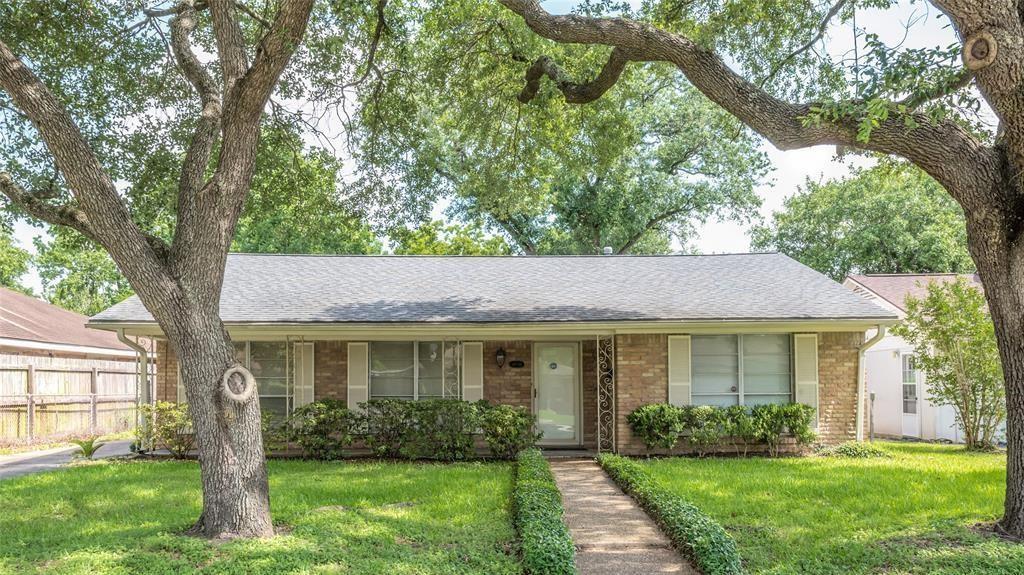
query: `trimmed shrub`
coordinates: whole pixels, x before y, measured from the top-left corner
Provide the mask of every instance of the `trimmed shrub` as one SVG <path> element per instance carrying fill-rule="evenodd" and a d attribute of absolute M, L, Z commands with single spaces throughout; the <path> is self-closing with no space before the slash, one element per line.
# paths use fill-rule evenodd
<path fill-rule="evenodd" d="M 538 449 L 527 449 L 518 454 L 516 468 L 516 479 L 513 494 L 513 519 L 520 540 L 524 570 L 531 575 L 575 575 L 575 548 L 570 534 L 562 519 L 563 512 L 561 496 L 547 462 Z"/>
<path fill-rule="evenodd" d="M 598 457 L 598 462 L 619 486 L 633 497 L 660 525 L 679 550 L 691 560 L 706 575 L 739 575 L 743 573 L 742 562 L 733 539 L 718 522 L 687 501 L 657 484 L 638 463 L 623 457 L 609 454 L 603 454 Z"/>
<path fill-rule="evenodd" d="M 366 439 L 366 445 L 377 457 L 397 457 L 401 455 L 403 443 L 407 436 L 407 429 L 410 425 L 409 418 L 409 402 L 400 400 L 378 399 L 359 404 L 364 411 Z"/>
<path fill-rule="evenodd" d="M 675 446 L 681 433 L 685 430 L 684 412 L 682 408 L 665 403 L 643 405 L 631 412 L 627 417 L 627 421 L 631 429 L 644 443 L 648 450 L 656 448 L 671 449 Z"/>
<path fill-rule="evenodd" d="M 851 441 L 836 445 L 823 447 L 817 451 L 818 455 L 824 457 L 863 458 L 886 458 L 891 457 L 890 453 L 884 449 L 868 443 Z"/>
<path fill-rule="evenodd" d="M 726 417 L 723 409 L 711 406 L 693 406 L 685 409 L 683 413 L 684 430 L 688 433 L 688 441 L 698 456 L 702 457 L 719 445 L 725 434 Z"/>
<path fill-rule="evenodd" d="M 739 405 L 735 405 L 725 409 L 724 420 L 724 429 L 725 435 L 729 437 L 736 453 L 740 454 L 746 458 L 750 445 L 757 443 L 757 438 L 756 431 L 753 420 L 747 407 Z"/>
<path fill-rule="evenodd" d="M 140 445 L 152 445 L 158 448 L 167 449 L 175 458 L 184 458 L 194 449 L 195 441 L 191 420 L 187 404 L 162 401 L 158 401 L 151 405 L 147 404 L 140 405 L 140 409 L 148 424 L 143 428 L 147 431 L 137 430 L 137 437 Z"/>
<path fill-rule="evenodd" d="M 302 449 L 304 456 L 317 459 L 337 459 L 343 457 L 345 448 L 351 446 L 361 429 L 363 424 L 361 415 L 348 409 L 345 401 L 330 399 L 322 399 L 297 408 L 287 422 L 287 431 L 290 438 Z M 267 425 L 273 424 L 267 420 Z"/>
<path fill-rule="evenodd" d="M 493 405 L 480 401 L 481 417 L 481 428 L 486 442 L 493 456 L 502 459 L 513 459 L 519 452 L 532 447 L 540 440 L 542 434 L 534 431 L 535 418 L 527 408 L 521 406 Z"/>
<path fill-rule="evenodd" d="M 405 403 L 407 426 L 400 442 L 399 451 L 402 456 L 411 459 L 437 459 L 447 461 L 470 460 L 475 454 L 473 435 L 480 424 L 479 408 L 473 403 L 457 400 L 435 399 Z"/>
<path fill-rule="evenodd" d="M 798 444 L 805 445 L 813 442 L 816 436 L 811 428 L 811 423 L 813 419 L 814 409 L 802 404 L 789 404 L 785 405 L 767 404 L 754 407 L 751 412 L 756 437 L 758 441 L 767 445 L 769 456 L 776 457 L 780 451 L 781 440 L 786 432 L 796 438 Z"/>

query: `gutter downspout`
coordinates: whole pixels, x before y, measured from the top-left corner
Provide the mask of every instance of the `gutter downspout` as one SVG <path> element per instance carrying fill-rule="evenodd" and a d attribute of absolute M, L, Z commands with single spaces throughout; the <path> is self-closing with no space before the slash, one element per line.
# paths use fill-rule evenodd
<path fill-rule="evenodd" d="M 149 373 L 150 369 L 148 351 L 142 346 L 126 337 L 124 332 L 124 328 L 118 328 L 116 332 L 118 340 L 134 350 L 138 356 L 139 368 L 137 383 L 138 388 L 137 401 L 138 406 L 151 404 L 151 389 Z M 146 425 L 146 421 L 143 417 L 140 409 L 137 409 L 137 426 L 141 429 Z M 146 437 L 149 435 L 143 429 L 142 437 Z M 139 449 L 147 449 L 149 446 L 140 445 Z"/>
<path fill-rule="evenodd" d="M 864 440 L 864 410 L 865 388 L 865 373 L 864 366 L 865 352 L 886 336 L 886 328 L 883 324 L 879 324 L 875 335 L 859 347 L 858 352 L 858 369 L 857 392 L 856 423 L 856 440 L 859 442 Z"/>

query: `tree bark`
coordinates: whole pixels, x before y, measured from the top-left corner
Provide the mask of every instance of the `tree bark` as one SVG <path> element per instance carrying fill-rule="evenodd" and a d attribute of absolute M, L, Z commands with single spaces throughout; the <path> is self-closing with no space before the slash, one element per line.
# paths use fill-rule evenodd
<path fill-rule="evenodd" d="M 203 493 L 203 511 L 191 532 L 213 538 L 262 537 L 273 535 L 258 396 L 240 404 L 225 398 L 221 389 L 223 373 L 237 365 L 229 337 L 219 318 L 219 303 L 227 254 L 251 181 L 263 110 L 280 76 L 304 34 L 314 0 L 284 0 L 256 50 L 251 66 L 236 12 L 238 6 L 232 0 L 210 0 L 204 3 L 185 1 L 165 10 L 143 10 L 148 17 L 175 15 L 171 25 L 172 49 L 182 73 L 197 92 L 202 108 L 179 178 L 177 224 L 172 245 L 141 230 L 68 111 L 7 45 L 0 41 L 0 86 L 37 129 L 77 202 L 57 206 L 17 185 L 9 174 L 0 173 L 0 191 L 31 214 L 53 224 L 71 226 L 104 247 L 159 325 L 179 359 L 199 455 Z M 220 88 L 192 52 L 188 37 L 197 24 L 195 12 L 209 8 L 223 79 Z M 221 144 L 213 176 L 205 179 L 211 153 L 218 139 Z"/>

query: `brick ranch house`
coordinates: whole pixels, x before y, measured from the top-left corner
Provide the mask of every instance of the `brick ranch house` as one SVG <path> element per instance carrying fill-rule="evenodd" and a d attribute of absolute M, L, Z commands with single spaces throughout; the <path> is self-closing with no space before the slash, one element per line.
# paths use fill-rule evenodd
<path fill-rule="evenodd" d="M 627 426 L 626 416 L 640 405 L 657 402 L 722 405 L 801 402 L 818 409 L 818 430 L 823 442 L 836 442 L 860 437 L 864 416 L 859 366 L 865 344 L 864 331 L 893 323 L 897 316 L 784 255 L 447 257 L 441 256 L 328 256 L 231 254 L 228 258 L 220 314 L 236 346 L 238 360 L 255 375 L 262 407 L 283 414 L 319 398 L 336 398 L 355 405 L 373 398 L 461 398 L 524 406 L 536 414 L 545 446 L 638 453 L 644 448 Z M 158 338 L 157 399 L 175 401 L 184 398 L 173 353 L 138 298 L 131 298 L 91 318 L 90 327 Z"/>

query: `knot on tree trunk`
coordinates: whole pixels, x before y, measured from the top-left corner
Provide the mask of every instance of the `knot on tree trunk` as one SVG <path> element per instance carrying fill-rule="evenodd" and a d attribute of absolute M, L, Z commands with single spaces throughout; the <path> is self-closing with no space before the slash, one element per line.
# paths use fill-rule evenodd
<path fill-rule="evenodd" d="M 243 404 L 249 401 L 253 396 L 256 389 L 255 381 L 250 371 L 241 365 L 238 365 L 226 370 L 222 378 L 222 393 L 226 400 L 239 404 Z M 231 380 L 233 375 L 240 375 L 242 382 L 242 388 L 237 392 L 232 389 L 231 384 Z"/>
<path fill-rule="evenodd" d="M 964 65 L 971 70 L 980 70 L 992 64 L 997 56 L 998 52 L 998 45 L 993 35 L 987 31 L 982 31 L 968 37 L 964 42 L 963 57 Z"/>

